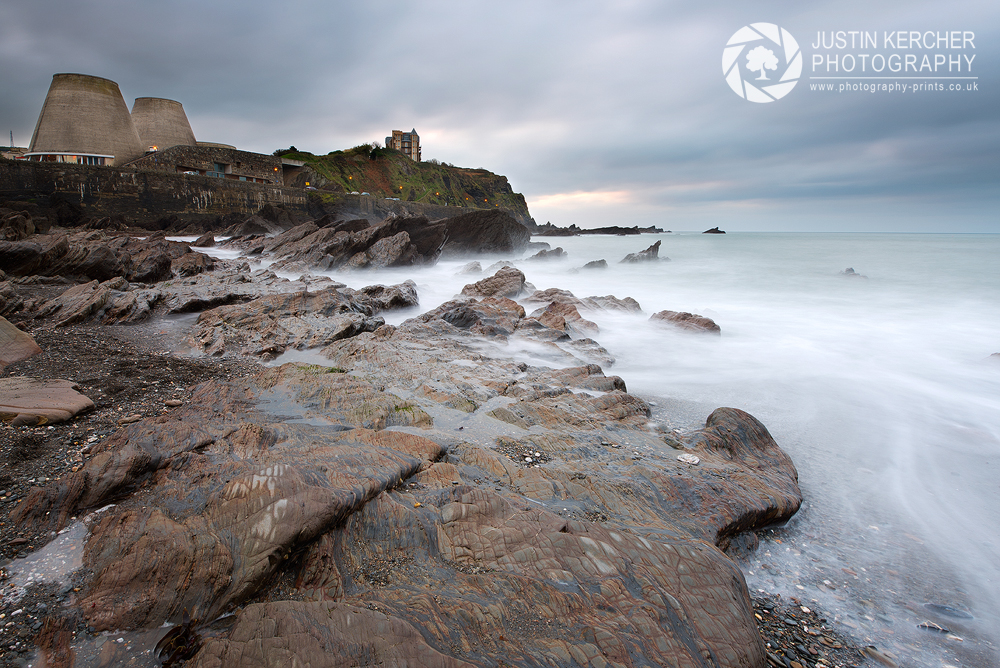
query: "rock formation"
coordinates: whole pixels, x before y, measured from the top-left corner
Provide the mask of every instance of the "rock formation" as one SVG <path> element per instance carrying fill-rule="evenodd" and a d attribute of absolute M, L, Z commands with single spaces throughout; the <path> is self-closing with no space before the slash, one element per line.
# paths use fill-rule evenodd
<path fill-rule="evenodd" d="M 662 241 L 658 241 L 643 251 L 629 254 L 622 259 L 619 263 L 634 263 L 652 261 L 659 261 L 658 252 Z M 661 258 L 665 260 L 669 260 L 669 258 Z"/>
<path fill-rule="evenodd" d="M 710 334 L 721 335 L 721 328 L 710 318 L 703 316 L 686 312 L 680 312 L 665 310 L 654 314 L 650 317 L 650 321 L 655 323 L 662 324 L 689 331 Z"/>

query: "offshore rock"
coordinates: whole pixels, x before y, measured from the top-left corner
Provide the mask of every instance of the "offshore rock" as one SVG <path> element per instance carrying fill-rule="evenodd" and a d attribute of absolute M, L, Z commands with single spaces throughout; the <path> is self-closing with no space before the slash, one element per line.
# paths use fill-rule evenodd
<path fill-rule="evenodd" d="M 662 241 L 658 241 L 643 251 L 629 254 L 622 259 L 620 263 L 634 263 L 650 261 L 656 261 L 659 259 L 658 252 Z"/>
<path fill-rule="evenodd" d="M 650 322 L 666 325 L 692 332 L 721 335 L 721 328 L 710 318 L 703 316 L 686 312 L 677 312 L 668 310 L 664 310 L 654 314 L 649 318 Z"/>

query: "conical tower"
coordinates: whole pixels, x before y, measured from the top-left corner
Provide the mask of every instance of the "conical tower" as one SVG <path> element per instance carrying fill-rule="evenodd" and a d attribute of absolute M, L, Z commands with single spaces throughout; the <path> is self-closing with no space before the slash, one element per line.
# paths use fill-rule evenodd
<path fill-rule="evenodd" d="M 114 156 L 113 164 L 119 165 L 142 156 L 145 149 L 140 140 L 127 106 L 117 83 L 104 78 L 79 74 L 62 73 L 54 75 L 32 138 L 28 153 L 105 155 Z"/>
<path fill-rule="evenodd" d="M 178 145 L 196 146 L 196 140 L 181 103 L 167 99 L 147 97 L 135 99 L 131 115 L 144 149 L 154 146 L 162 150 Z"/>

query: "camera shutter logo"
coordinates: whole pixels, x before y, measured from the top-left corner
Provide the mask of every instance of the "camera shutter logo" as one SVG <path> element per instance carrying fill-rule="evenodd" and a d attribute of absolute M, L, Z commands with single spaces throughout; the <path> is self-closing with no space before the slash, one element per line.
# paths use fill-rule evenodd
<path fill-rule="evenodd" d="M 729 40 L 723 52 L 722 66 L 727 83 L 741 97 L 752 102 L 765 103 L 777 100 L 788 94 L 796 84 L 802 72 L 802 55 L 796 41 L 788 31 L 772 23 L 755 23 L 739 29 Z"/>

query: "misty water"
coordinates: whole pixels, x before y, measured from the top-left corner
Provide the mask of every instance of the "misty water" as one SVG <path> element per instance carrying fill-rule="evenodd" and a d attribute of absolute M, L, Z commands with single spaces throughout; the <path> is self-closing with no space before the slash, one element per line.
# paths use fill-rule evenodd
<path fill-rule="evenodd" d="M 654 420 L 685 429 L 697 429 L 715 406 L 745 409 L 762 421 L 797 466 L 805 505 L 786 527 L 769 535 L 742 565 L 750 590 L 796 598 L 826 615 L 840 630 L 890 653 L 907 666 L 995 666 L 1000 593 L 1000 356 L 1000 303 L 1000 235 L 810 234 L 733 233 L 725 235 L 690 234 L 535 238 L 566 249 L 569 258 L 534 262 L 511 257 L 479 259 L 484 268 L 497 259 L 513 259 L 537 288 L 564 287 L 579 297 L 607 294 L 638 299 L 644 314 L 585 313 L 602 328 L 597 338 L 618 360 L 607 373 L 622 376 L 630 391 L 654 402 Z M 414 279 L 422 302 L 419 310 L 385 315 L 394 324 L 448 300 L 480 276 L 456 275 L 466 260 L 445 260 L 432 267 L 328 274 L 352 287 Z M 651 325 L 646 318 L 663 309 L 698 313 L 713 318 L 722 328 L 722 337 L 700 336 Z M 661 239 L 661 262 L 623 265 L 618 260 Z M 586 261 L 607 259 L 607 269 L 577 271 Z M 930 620 L 949 632 L 917 628 Z M 849 266 L 864 277 L 840 275 Z"/>

